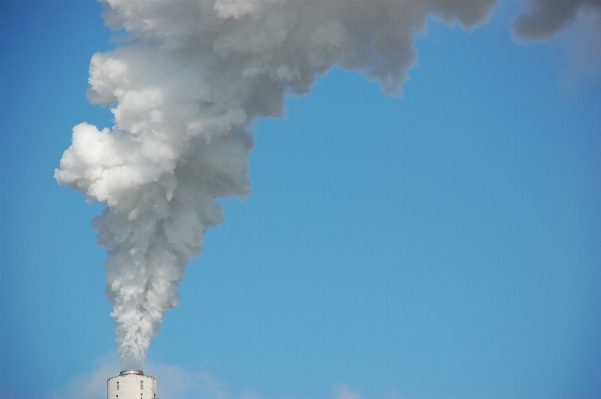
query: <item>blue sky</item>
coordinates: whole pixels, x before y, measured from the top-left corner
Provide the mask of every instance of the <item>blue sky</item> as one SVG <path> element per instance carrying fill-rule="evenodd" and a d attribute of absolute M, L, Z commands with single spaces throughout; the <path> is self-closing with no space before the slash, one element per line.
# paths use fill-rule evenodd
<path fill-rule="evenodd" d="M 601 116 L 601 66 L 578 60 L 568 46 L 583 28 L 575 25 L 567 32 L 543 44 L 517 45 L 511 39 L 507 21 L 523 7 L 518 1 L 498 4 L 490 22 L 471 33 L 433 21 L 417 42 L 418 59 L 399 99 L 384 95 L 376 82 L 336 69 L 319 78 L 310 95 L 288 98 L 286 119 L 257 121 L 254 128 L 256 144 L 250 159 L 253 194 L 244 202 L 224 200 L 226 222 L 206 234 L 204 252 L 189 266 L 180 287 L 181 305 L 168 312 L 159 335 L 151 344 L 147 372 L 156 371 L 164 398 L 216 397 L 311 398 L 596 398 L 601 396 Z M 71 398 L 74 390 L 88 388 L 88 397 L 103 397 L 105 376 L 119 373 L 111 307 L 104 295 L 104 248 L 97 246 L 90 220 L 102 206 L 85 204 L 82 194 L 58 185 L 52 176 L 64 150 L 70 145 L 72 127 L 83 121 L 110 127 L 110 111 L 89 104 L 85 96 L 91 54 L 115 47 L 101 17 L 101 6 L 93 1 L 5 2 L 1 6 L 1 252 L 0 397 L 5 398 Z M 180 389 L 172 372 L 182 377 Z"/>

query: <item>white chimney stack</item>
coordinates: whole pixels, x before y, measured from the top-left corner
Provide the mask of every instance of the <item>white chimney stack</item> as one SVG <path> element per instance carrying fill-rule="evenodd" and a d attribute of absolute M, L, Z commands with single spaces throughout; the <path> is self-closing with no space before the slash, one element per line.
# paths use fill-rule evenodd
<path fill-rule="evenodd" d="M 157 378 L 154 376 L 146 376 L 141 370 L 126 370 L 121 372 L 119 376 L 112 377 L 107 380 L 107 399 L 158 399 L 157 394 Z"/>

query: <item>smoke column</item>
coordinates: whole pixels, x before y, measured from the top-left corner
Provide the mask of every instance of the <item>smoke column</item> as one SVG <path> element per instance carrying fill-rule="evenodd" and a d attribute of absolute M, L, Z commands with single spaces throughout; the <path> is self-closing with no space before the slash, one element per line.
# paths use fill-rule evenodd
<path fill-rule="evenodd" d="M 317 77 L 334 66 L 362 72 L 370 79 L 377 79 L 386 93 L 397 93 L 416 57 L 413 39 L 431 16 L 469 28 L 486 21 L 496 0 L 220 0 L 166 1 L 102 0 L 106 24 L 115 30 L 125 28 L 129 39 L 112 51 L 94 54 L 90 63 L 88 98 L 92 103 L 110 107 L 114 117 L 114 127 L 101 130 L 85 122 L 73 127 L 72 145 L 65 151 L 55 175 L 58 182 L 82 192 L 89 200 L 107 203 L 106 209 L 91 222 L 109 256 L 103 267 L 107 270 L 106 294 L 113 306 L 122 369 L 142 369 L 152 337 L 157 335 L 165 312 L 180 303 L 176 287 L 182 279 L 186 264 L 201 252 L 204 232 L 224 220 L 217 198 L 232 197 L 243 199 L 250 193 L 248 158 L 254 139 L 248 128 L 257 117 L 282 117 L 285 95 L 307 93 Z M 519 34 L 529 38 L 529 20 L 518 19 L 515 23 Z M 535 13 L 525 17 L 538 21 L 542 2 L 533 2 Z"/>

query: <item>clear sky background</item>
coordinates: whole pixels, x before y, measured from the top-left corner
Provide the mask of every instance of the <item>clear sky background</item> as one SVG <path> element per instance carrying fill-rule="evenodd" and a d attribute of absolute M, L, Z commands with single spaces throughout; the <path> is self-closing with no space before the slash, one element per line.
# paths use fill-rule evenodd
<path fill-rule="evenodd" d="M 250 159 L 253 194 L 244 202 L 224 200 L 226 222 L 206 234 L 204 252 L 190 265 L 180 287 L 181 305 L 167 313 L 160 334 L 151 344 L 146 373 L 157 373 L 161 399 L 264 399 L 601 398 L 601 79 L 599 19 L 583 16 L 566 31 L 543 44 L 518 45 L 511 41 L 508 21 L 524 7 L 521 2 L 501 2 L 489 23 L 471 33 L 433 21 L 417 42 L 418 60 L 400 98 L 390 98 L 360 74 L 334 70 L 319 79 L 310 95 L 288 99 L 286 120 L 260 120 L 254 127 L 256 145 Z M 88 104 L 85 94 L 91 54 L 113 48 L 111 33 L 101 20 L 101 6 L 93 1 L 0 2 L 1 195 L 0 398 L 104 398 L 106 378 L 119 372 L 110 302 L 104 297 L 104 249 L 96 245 L 90 220 L 102 208 L 85 204 L 82 194 L 57 184 L 52 175 L 71 140 L 71 127 L 83 121 L 111 127 L 110 110 Z"/>

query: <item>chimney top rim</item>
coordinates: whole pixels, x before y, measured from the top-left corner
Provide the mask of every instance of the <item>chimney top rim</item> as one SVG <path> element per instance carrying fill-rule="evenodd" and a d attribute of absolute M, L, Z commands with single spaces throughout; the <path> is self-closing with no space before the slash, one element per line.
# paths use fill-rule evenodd
<path fill-rule="evenodd" d="M 144 373 L 140 370 L 124 370 L 120 372 L 120 374 L 121 376 L 126 375 L 144 375 Z"/>

